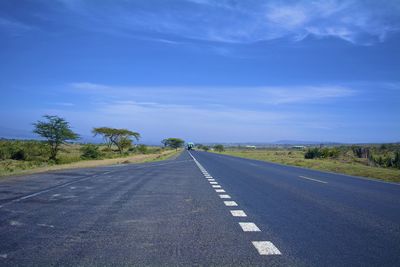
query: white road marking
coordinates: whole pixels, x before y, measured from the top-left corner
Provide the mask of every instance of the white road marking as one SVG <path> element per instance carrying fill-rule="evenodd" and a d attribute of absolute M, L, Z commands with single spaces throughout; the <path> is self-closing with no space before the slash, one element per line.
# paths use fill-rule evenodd
<path fill-rule="evenodd" d="M 238 206 L 238 204 L 234 201 L 224 201 L 224 203 L 225 205 L 230 207 L 234 206 Z"/>
<path fill-rule="evenodd" d="M 54 225 L 42 224 L 37 224 L 38 226 L 45 227 L 54 228 Z"/>
<path fill-rule="evenodd" d="M 261 255 L 281 255 L 281 253 L 278 248 L 276 248 L 274 244 L 272 242 L 268 241 L 252 241 L 252 243 L 259 253 Z"/>
<path fill-rule="evenodd" d="M 13 226 L 20 226 L 24 225 L 20 222 L 12 220 L 11 222 L 10 220 L 10 225 Z"/>
<path fill-rule="evenodd" d="M 230 211 L 232 215 L 232 216 L 237 217 L 247 217 L 246 213 L 242 210 L 230 210 Z"/>
<path fill-rule="evenodd" d="M 307 177 L 303 176 L 298 176 L 301 178 L 317 182 L 327 184 L 327 182 L 326 181 L 322 181 L 320 180 Z"/>
<path fill-rule="evenodd" d="M 8 256 L 7 254 L 0 254 L 0 258 L 6 259 Z"/>
<path fill-rule="evenodd" d="M 0 208 L 10 204 L 22 201 L 51 191 L 66 187 L 72 184 L 78 183 L 83 181 L 97 177 L 101 175 L 106 175 L 112 172 L 113 171 L 108 171 L 100 174 L 96 174 L 69 182 L 47 189 L 31 194 L 15 199 L 9 202 L 7 202 L 0 206 Z"/>
<path fill-rule="evenodd" d="M 281 252 L 274 246 L 272 242 L 268 241 L 252 241 L 252 243 L 257 250 L 260 255 L 281 255 Z M 197 160 L 193 156 L 189 151 L 189 154 L 211 184 L 213 188 L 222 188 L 215 181 L 212 176 L 210 176 Z M 257 227 L 257 225 L 251 222 L 238 222 L 244 232 L 258 232 L 262 231 Z M 237 217 L 247 217 L 247 214 L 242 210 L 230 210 L 232 216 Z M 223 201 L 226 206 L 231 207 L 235 207 L 239 205 L 234 201 Z M 230 199 L 231 197 L 226 194 L 220 194 L 220 199 Z M 302 178 L 308 179 L 324 183 L 328 183 L 321 181 L 315 179 L 299 176 Z M 224 189 L 214 189 L 218 193 L 226 193 Z"/>
<path fill-rule="evenodd" d="M 251 222 L 239 222 L 239 224 L 244 232 L 257 232 L 262 231 L 256 226 L 257 225 Z"/>

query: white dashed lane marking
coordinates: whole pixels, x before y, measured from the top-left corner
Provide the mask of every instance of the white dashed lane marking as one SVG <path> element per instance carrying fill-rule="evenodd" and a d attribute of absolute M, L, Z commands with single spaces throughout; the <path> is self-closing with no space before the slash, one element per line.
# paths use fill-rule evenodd
<path fill-rule="evenodd" d="M 276 248 L 272 242 L 268 241 L 252 241 L 252 243 L 259 253 L 261 255 L 281 255 L 281 253 L 278 248 Z"/>
<path fill-rule="evenodd" d="M 239 224 L 244 232 L 257 232 L 261 231 L 257 226 L 257 225 L 251 222 L 239 222 Z"/>
<path fill-rule="evenodd" d="M 238 204 L 234 201 L 224 201 L 224 203 L 225 205 L 230 207 L 234 206 L 238 206 Z"/>
<path fill-rule="evenodd" d="M 232 216 L 237 217 L 247 217 L 246 213 L 242 210 L 230 210 L 230 211 L 232 215 Z"/>
<path fill-rule="evenodd" d="M 252 241 L 253 246 L 254 246 L 260 255 L 281 255 L 281 253 L 277 247 L 275 247 L 273 243 L 269 241 Z M 205 177 L 209 182 L 214 190 L 215 188 L 216 193 L 226 193 L 226 192 L 215 180 L 197 160 L 193 156 L 189 151 L 190 155 Z M 252 222 L 239 222 L 240 226 L 244 232 L 261 232 L 260 228 L 256 224 Z M 247 217 L 247 214 L 242 210 L 230 210 L 231 215 L 234 217 Z M 225 206 L 230 207 L 235 207 L 239 205 L 234 201 L 223 201 Z M 323 183 L 328 183 L 323 181 L 302 176 L 299 177 L 305 179 Z M 227 194 L 219 194 L 220 199 L 231 199 L 231 197 Z"/>

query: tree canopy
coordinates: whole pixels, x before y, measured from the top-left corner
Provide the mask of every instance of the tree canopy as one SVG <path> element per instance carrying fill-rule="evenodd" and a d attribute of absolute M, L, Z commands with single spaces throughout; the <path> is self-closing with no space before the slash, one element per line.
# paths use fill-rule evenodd
<path fill-rule="evenodd" d="M 214 146 L 214 150 L 216 150 L 218 152 L 223 152 L 224 150 L 224 146 L 220 144 Z"/>
<path fill-rule="evenodd" d="M 46 139 L 48 144 L 50 148 L 50 159 L 56 160 L 57 154 L 60 148 L 60 145 L 64 143 L 69 140 L 75 140 L 79 139 L 79 135 L 75 133 L 71 130 L 70 124 L 64 119 L 57 116 L 46 115 L 42 117 L 45 118 L 45 121 L 39 121 L 33 124 L 34 128 L 33 132 L 37 134 Z"/>
<path fill-rule="evenodd" d="M 101 135 L 105 141 L 108 147 L 111 148 L 112 145 L 115 145 L 120 153 L 122 153 L 125 148 L 129 148 L 132 144 L 132 142 L 131 138 L 133 138 L 137 140 L 138 141 L 140 137 L 140 134 L 136 132 L 131 131 L 127 129 L 119 129 L 107 127 L 99 127 L 97 128 L 93 128 L 92 132 L 94 136 Z"/>
<path fill-rule="evenodd" d="M 185 141 L 179 138 L 168 138 L 161 141 L 161 142 L 164 146 L 165 147 L 170 147 L 176 149 L 177 149 L 183 146 L 185 142 Z"/>

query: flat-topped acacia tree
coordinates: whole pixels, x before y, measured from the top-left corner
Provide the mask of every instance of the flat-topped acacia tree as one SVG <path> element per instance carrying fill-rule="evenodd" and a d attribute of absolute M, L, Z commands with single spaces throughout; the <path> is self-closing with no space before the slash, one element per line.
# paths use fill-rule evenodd
<path fill-rule="evenodd" d="M 161 141 L 161 142 L 164 146 L 165 147 L 170 147 L 176 149 L 176 150 L 184 145 L 185 141 L 179 138 L 168 138 Z"/>
<path fill-rule="evenodd" d="M 56 160 L 57 155 L 62 144 L 69 140 L 75 140 L 79 139 L 79 135 L 75 133 L 71 130 L 70 124 L 64 119 L 57 116 L 47 115 L 42 116 L 47 120 L 45 121 L 39 121 L 33 124 L 34 128 L 33 132 L 37 134 L 46 139 L 47 143 L 50 148 L 50 155 L 49 159 Z"/>
<path fill-rule="evenodd" d="M 108 147 L 111 148 L 112 144 L 116 146 L 120 154 L 122 154 L 124 149 L 129 147 L 133 144 L 132 143 L 131 137 L 137 140 L 138 141 L 140 137 L 140 134 L 126 129 L 119 129 L 107 127 L 99 127 L 97 128 L 93 128 L 92 132 L 94 136 L 101 135 L 105 141 Z"/>

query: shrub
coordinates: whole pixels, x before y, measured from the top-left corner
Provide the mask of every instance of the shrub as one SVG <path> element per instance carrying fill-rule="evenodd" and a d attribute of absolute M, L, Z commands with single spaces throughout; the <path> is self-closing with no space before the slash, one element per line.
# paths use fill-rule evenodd
<path fill-rule="evenodd" d="M 369 148 L 357 146 L 352 146 L 352 150 L 355 156 L 359 158 L 369 158 L 370 154 L 370 152 Z"/>
<path fill-rule="evenodd" d="M 85 144 L 87 145 L 83 145 L 80 150 L 82 154 L 81 153 L 81 158 L 86 159 L 97 159 L 101 158 L 102 155 L 100 151 L 99 152 L 99 147 L 95 145 L 91 144 Z"/>
<path fill-rule="evenodd" d="M 214 147 L 215 151 L 219 152 L 223 152 L 225 150 L 223 145 L 217 144 L 219 145 L 215 145 Z"/>
<path fill-rule="evenodd" d="M 146 154 L 148 151 L 148 149 L 146 145 L 140 144 L 142 145 L 138 145 L 137 147 L 137 151 L 142 154 Z"/>
<path fill-rule="evenodd" d="M 321 153 L 320 149 L 318 148 L 309 148 L 305 153 L 304 157 L 306 158 L 304 159 L 309 159 L 320 158 L 322 154 Z"/>
<path fill-rule="evenodd" d="M 399 169 L 400 169 L 400 151 L 396 151 L 395 154 L 393 165 L 393 167 L 395 167 Z"/>
<path fill-rule="evenodd" d="M 22 148 L 20 148 L 16 150 L 11 152 L 11 154 L 10 158 L 14 160 L 26 160 L 27 156 L 25 150 Z"/>
<path fill-rule="evenodd" d="M 0 141 L 0 160 L 4 160 L 11 159 L 15 160 L 38 161 L 47 161 L 48 152 L 48 148 L 43 142 L 35 141 L 10 141 Z"/>

